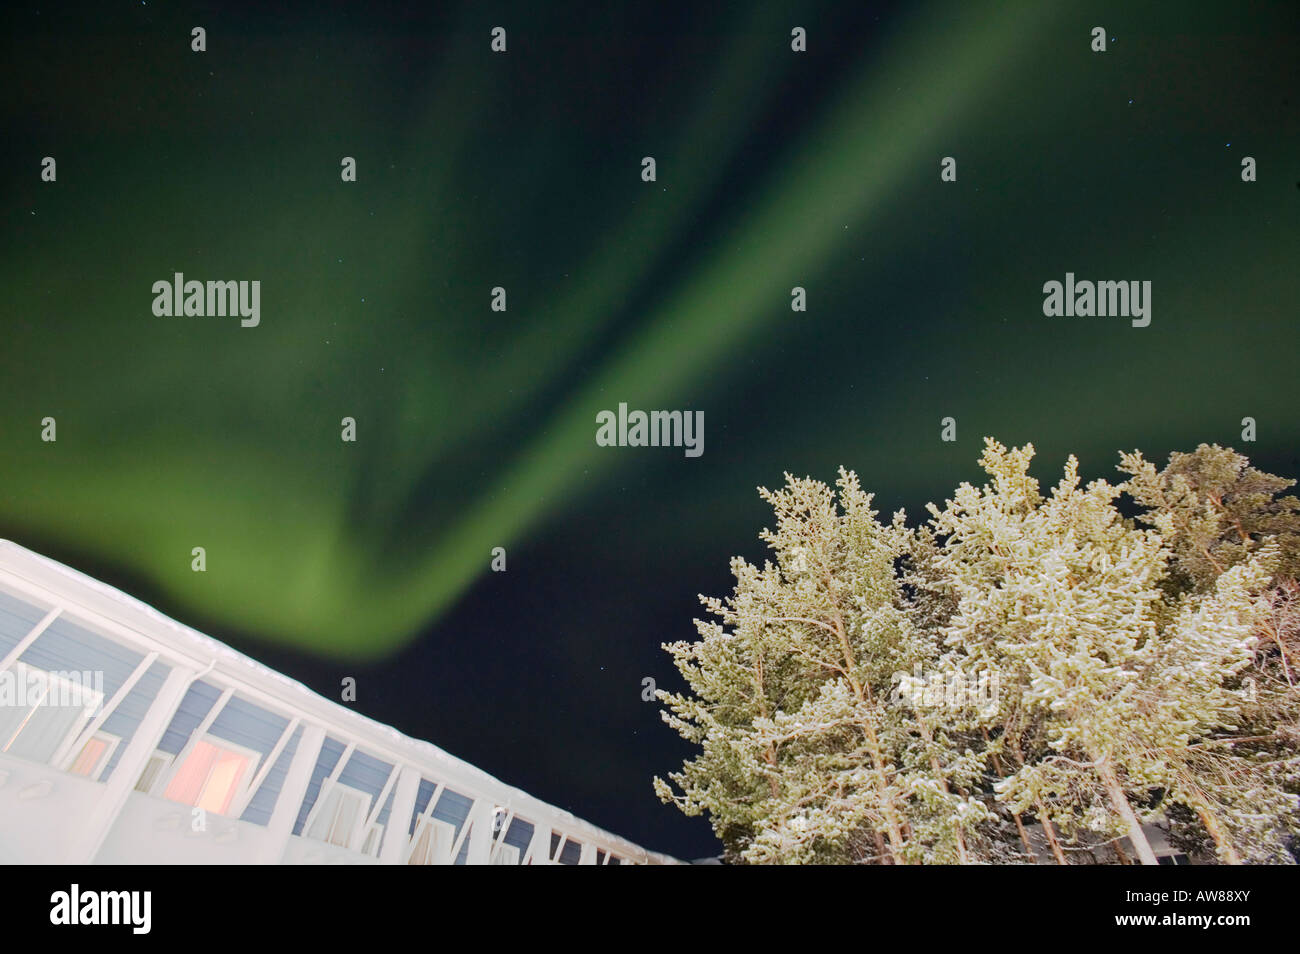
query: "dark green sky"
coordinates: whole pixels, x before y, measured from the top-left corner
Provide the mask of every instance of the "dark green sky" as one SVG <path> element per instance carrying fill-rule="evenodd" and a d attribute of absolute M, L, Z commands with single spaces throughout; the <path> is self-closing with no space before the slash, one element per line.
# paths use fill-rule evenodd
<path fill-rule="evenodd" d="M 752 488 L 779 483 L 784 470 L 830 478 L 840 463 L 856 469 L 883 509 L 916 512 L 976 472 L 982 437 L 1037 445 L 1045 478 L 1073 451 L 1087 476 L 1112 476 L 1117 450 L 1138 447 L 1155 459 L 1207 440 L 1236 446 L 1267 469 L 1298 476 L 1294 335 L 1300 190 L 1296 12 L 1293 4 L 888 5 L 777 3 L 713 9 L 498 4 L 408 14 L 362 5 L 279 13 L 135 3 L 6 12 L 0 415 L 0 534 L 98 575 L 333 695 L 340 674 L 364 673 L 358 707 L 653 847 L 703 854 L 709 838 L 653 800 L 647 780 L 683 755 L 640 694 L 641 678 L 672 679 L 660 642 L 689 635 L 698 592 L 723 592 L 731 554 L 762 555 L 755 535 L 768 518 Z M 595 446 L 595 412 L 618 406 L 705 411 L 705 453 Z M 260 279 L 262 322 L 153 316 L 151 285 L 179 270 L 191 279 Z M 1080 278 L 1152 281 L 1152 322 L 1042 316 L 1042 284 L 1070 271 Z M 488 573 L 491 547 L 508 548 L 508 572 Z M 790 27 L 808 29 L 808 53 L 789 51 Z M 958 182 L 939 182 L 940 157 L 957 158 Z M 789 311 L 792 285 L 808 288 L 808 312 Z M 507 27 L 508 53 L 488 51 L 494 25 Z M 340 157 L 357 158 L 358 182 L 340 182 Z M 207 28 L 208 52 L 190 52 L 189 29 Z M 508 312 L 489 311 L 490 288 L 507 288 Z M 339 441 L 341 417 L 357 418 L 358 442 Z M 1258 443 L 1240 443 L 1242 417 L 1258 420 Z M 1088 49 L 1094 25 L 1112 37 L 1103 55 Z M 206 547 L 208 572 L 190 572 L 191 547 Z M 58 443 L 39 441 L 44 416 L 57 418 Z M 1241 157 L 1257 159 L 1258 182 L 1240 181 Z M 45 155 L 58 159 L 57 183 L 39 181 Z M 942 417 L 957 418 L 957 442 L 939 441 Z M 640 181 L 644 155 L 657 158 L 658 182 Z"/>

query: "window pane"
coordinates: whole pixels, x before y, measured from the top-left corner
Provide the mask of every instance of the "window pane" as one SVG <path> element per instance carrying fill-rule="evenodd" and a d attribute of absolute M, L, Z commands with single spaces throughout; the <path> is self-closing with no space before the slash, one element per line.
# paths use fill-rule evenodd
<path fill-rule="evenodd" d="M 169 758 L 156 753 L 149 761 L 143 771 L 135 787 L 136 792 L 153 793 L 155 785 L 163 770 L 169 762 Z"/>
<path fill-rule="evenodd" d="M 5 677 L 22 684 L 22 695 L 16 700 L 22 704 L 0 706 L 0 751 L 42 763 L 49 763 L 64 742 L 69 740 L 88 720 L 102 700 L 101 694 L 83 682 L 79 675 L 74 681 L 18 661 Z"/>
<path fill-rule="evenodd" d="M 336 783 L 329 793 L 309 831 L 309 836 L 343 847 L 350 847 L 353 833 L 364 818 L 369 806 L 369 798 L 365 794 Z"/>
<path fill-rule="evenodd" d="M 240 754 L 219 750 L 218 754 L 197 806 L 222 815 L 227 814 L 230 805 L 249 761 L 248 757 Z"/>
<path fill-rule="evenodd" d="M 177 770 L 167 787 L 164 797 L 185 804 L 196 805 L 204 784 L 216 760 L 217 752 L 216 748 L 205 741 L 199 740 L 186 760 Z"/>
<path fill-rule="evenodd" d="M 108 750 L 110 744 L 107 740 L 97 737 L 92 737 L 86 744 L 70 768 L 70 773 L 90 777 Z"/>
<path fill-rule="evenodd" d="M 169 799 L 223 815 L 227 813 L 242 780 L 251 767 L 252 760 L 247 754 L 228 750 L 204 740 L 199 740 L 184 763 L 178 769 L 168 785 L 164 795 Z"/>
<path fill-rule="evenodd" d="M 11 754 L 47 764 L 64 740 L 83 723 L 85 718 L 84 709 L 77 707 L 53 707 L 43 704 L 29 712 L 17 735 L 6 750 Z"/>

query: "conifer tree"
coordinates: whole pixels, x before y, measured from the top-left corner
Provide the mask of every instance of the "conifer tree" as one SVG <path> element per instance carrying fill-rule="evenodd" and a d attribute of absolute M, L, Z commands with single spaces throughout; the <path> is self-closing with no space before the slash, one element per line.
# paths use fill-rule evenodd
<path fill-rule="evenodd" d="M 1066 863 L 1064 840 L 1128 837 L 1144 864 L 1156 862 L 1141 825 L 1163 810 L 1183 844 L 1204 833 L 1224 862 L 1287 861 L 1286 839 L 1296 824 L 1296 691 L 1292 665 L 1300 632 L 1300 585 L 1279 573 L 1294 565 L 1294 498 L 1274 498 L 1288 483 L 1258 472 L 1232 452 L 1202 447 L 1162 474 L 1133 454 L 1122 457 L 1129 484 L 1081 483 L 1072 457 L 1060 482 L 1044 497 L 1029 472 L 1033 446 L 1010 450 L 989 439 L 981 463 L 991 480 L 981 488 L 964 483 L 926 525 L 910 531 L 901 512 L 883 525 L 853 473 L 841 469 L 837 488 L 787 475 L 784 489 L 759 493 L 775 510 L 776 526 L 760 535 L 774 555 L 760 567 L 733 558 L 734 593 L 725 599 L 700 597 L 715 620 L 695 621 L 700 640 L 665 645 L 690 688 L 687 694 L 660 692 L 666 722 L 701 751 L 655 790 L 689 814 L 707 813 L 731 860 L 755 863 L 843 862 L 950 863 L 1033 860 L 1024 816 L 1038 819 L 1057 863 Z M 991 699 L 931 698 L 933 686 L 969 686 L 991 672 L 998 688 Z M 1143 529 L 1123 518 L 1114 503 L 1125 489 L 1145 508 Z"/>
<path fill-rule="evenodd" d="M 1142 816 L 1162 789 L 1179 802 L 1196 798 L 1178 759 L 1187 746 L 1239 722 L 1243 701 L 1232 685 L 1254 657 L 1256 629 L 1266 609 L 1262 594 L 1269 577 L 1261 554 L 1251 554 L 1217 579 L 1211 592 L 1185 594 L 1172 602 L 1163 585 L 1172 556 L 1159 531 L 1134 529 L 1113 506 L 1120 489 L 1101 479 L 1081 488 L 1074 457 L 1068 461 L 1063 479 L 1045 499 L 1028 473 L 1033 445 L 1010 451 L 990 440 L 981 462 L 993 481 L 979 490 L 964 483 L 943 511 L 931 506 L 933 533 L 945 541 L 936 565 L 956 588 L 959 604 L 944 638 L 976 664 L 997 667 L 1013 701 L 1044 719 L 1051 753 L 1026 764 L 999 784 L 1000 795 L 1019 810 L 1046 803 L 1069 804 L 1093 831 L 1127 835 L 1145 864 L 1156 861 L 1142 830 Z"/>
<path fill-rule="evenodd" d="M 1198 593 L 1216 585 L 1223 574 L 1252 556 L 1271 550 L 1272 583 L 1265 595 L 1265 612 L 1258 623 L 1255 655 L 1233 686 L 1243 699 L 1235 730 L 1223 730 L 1189 747 L 1183 766 L 1185 812 L 1170 811 L 1173 838 L 1184 845 L 1196 845 L 1205 835 L 1224 862 L 1295 860 L 1285 843 L 1296 830 L 1297 795 L 1300 791 L 1300 583 L 1300 499 L 1281 493 L 1296 483 L 1258 470 L 1233 450 L 1203 443 L 1191 454 L 1175 453 L 1160 472 L 1139 453 L 1122 454 L 1119 470 L 1131 476 L 1123 488 L 1144 508 L 1139 520 L 1160 529 L 1174 553 L 1174 591 Z"/>
<path fill-rule="evenodd" d="M 725 600 L 701 597 L 716 621 L 696 621 L 700 641 L 666 644 L 693 695 L 659 693 L 668 706 L 664 719 L 703 752 L 671 777 L 681 794 L 657 778 L 656 791 L 691 815 L 707 810 L 731 857 L 751 862 L 958 860 L 957 818 L 980 816 L 979 802 L 955 793 L 969 767 L 938 763 L 934 730 L 927 743 L 910 713 L 890 701 L 894 674 L 927 664 L 934 652 L 903 611 L 895 562 L 906 534 L 900 523 L 882 525 L 853 474 L 841 470 L 837 496 L 821 482 L 787 476 L 784 490 L 759 492 L 775 508 L 776 528 L 760 534 L 776 557 L 760 568 L 734 558 L 735 592 Z"/>
<path fill-rule="evenodd" d="M 1248 459 L 1229 448 L 1202 444 L 1192 454 L 1172 453 L 1168 465 L 1159 471 L 1137 451 L 1121 454 L 1120 471 L 1131 476 L 1121 488 L 1144 509 L 1139 521 L 1159 529 L 1174 554 L 1172 581 L 1182 589 L 1207 590 L 1220 574 L 1271 542 L 1279 553 L 1273 570 L 1277 578 L 1295 580 L 1300 572 L 1300 498 L 1280 494 L 1296 482 L 1265 473 L 1251 466 Z"/>

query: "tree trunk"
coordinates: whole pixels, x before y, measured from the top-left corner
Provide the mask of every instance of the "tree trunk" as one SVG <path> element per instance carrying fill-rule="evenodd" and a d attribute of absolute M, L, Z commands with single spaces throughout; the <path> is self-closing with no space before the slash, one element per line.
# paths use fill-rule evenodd
<path fill-rule="evenodd" d="M 1158 865 L 1158 861 L 1142 829 L 1139 821 L 1109 761 L 1104 758 L 1097 762 L 1097 772 L 1105 787 L 1112 805 L 1123 821 L 1128 831 L 1128 835 L 1143 865 Z"/>
<path fill-rule="evenodd" d="M 903 865 L 907 863 L 903 855 L 904 841 L 902 833 L 902 823 L 896 812 L 892 797 L 887 790 L 888 782 L 886 778 L 884 762 L 874 727 L 869 718 L 864 721 L 863 727 L 867 738 L 875 772 L 878 793 L 882 803 L 881 808 L 889 827 L 888 835 L 893 863 Z"/>
<path fill-rule="evenodd" d="M 1016 825 L 1019 835 L 1021 841 L 1026 853 L 1032 858 L 1036 858 L 1036 854 L 1033 849 L 1020 815 L 1018 812 L 1012 812 L 1012 816 Z"/>
<path fill-rule="evenodd" d="M 1036 853 L 1033 848 L 1019 813 L 1012 811 L 1011 813 L 1018 831 L 1021 842 L 1027 855 L 1036 860 Z M 995 750 L 991 752 L 992 762 L 999 777 L 1005 778 L 1000 759 Z M 981 727 L 981 732 L 986 746 L 991 746 L 991 740 L 987 728 Z"/>
<path fill-rule="evenodd" d="M 1038 815 L 1039 821 L 1043 829 L 1053 855 L 1058 865 L 1064 865 L 1068 864 L 1058 839 L 1052 822 L 1040 797 L 1035 795 L 1035 804 Z"/>
<path fill-rule="evenodd" d="M 1220 857 L 1229 865 L 1241 865 L 1242 861 L 1235 848 L 1222 830 L 1217 818 L 1209 809 L 1198 800 L 1195 809 L 1201 821 L 1207 832 L 1214 841 Z"/>
<path fill-rule="evenodd" d="M 907 865 L 903 852 L 904 847 L 903 824 L 888 788 L 884 757 L 871 717 L 875 705 L 868 685 L 864 686 L 855 676 L 856 662 L 841 616 L 836 611 L 832 616 L 834 627 L 832 631 L 837 637 L 845 664 L 845 673 L 856 698 L 866 706 L 867 713 L 862 725 L 872 759 L 877 781 L 877 788 L 882 804 L 882 811 L 889 827 L 888 836 L 894 864 Z M 826 575 L 827 593 L 831 592 L 829 575 Z"/>

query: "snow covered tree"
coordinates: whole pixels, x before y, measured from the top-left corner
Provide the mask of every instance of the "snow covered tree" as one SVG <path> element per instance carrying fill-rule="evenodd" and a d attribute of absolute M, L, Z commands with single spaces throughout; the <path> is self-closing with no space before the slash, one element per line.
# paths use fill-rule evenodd
<path fill-rule="evenodd" d="M 759 492 L 774 508 L 777 526 L 760 534 L 775 556 L 760 567 L 733 558 L 734 594 L 724 599 L 700 597 L 715 620 L 697 621 L 698 641 L 666 644 L 690 693 L 659 692 L 665 721 L 701 751 L 669 780 L 654 779 L 657 794 L 689 814 L 707 813 L 731 860 L 758 863 L 840 862 L 965 863 L 1031 860 L 1035 853 L 1023 817 L 1036 817 L 1059 864 L 1069 842 L 1129 839 L 1144 863 L 1156 863 L 1141 824 L 1164 811 L 1183 844 L 1204 835 L 1224 862 L 1287 861 L 1286 839 L 1296 828 L 1296 698 L 1293 662 L 1300 654 L 1300 584 L 1278 572 L 1293 566 L 1296 506 L 1274 495 L 1288 483 L 1250 469 L 1244 460 L 1214 447 L 1177 458 L 1174 472 L 1160 474 L 1134 454 L 1122 457 L 1129 484 L 1081 483 L 1074 458 L 1046 497 L 1029 473 L 1033 446 L 1010 450 L 988 439 L 981 463 L 991 480 L 980 488 L 964 483 L 925 526 L 909 530 L 901 512 L 884 525 L 852 472 L 841 470 L 837 488 L 787 475 L 784 490 Z M 1143 529 L 1121 515 L 1115 501 L 1127 489 L 1146 510 Z M 992 696 L 963 697 L 965 690 L 992 674 Z"/>
<path fill-rule="evenodd" d="M 1240 722 L 1243 700 L 1232 685 L 1254 657 L 1256 630 L 1266 608 L 1261 594 L 1269 578 L 1264 562 L 1253 554 L 1216 580 L 1212 591 L 1171 600 L 1163 586 L 1172 554 L 1158 531 L 1136 529 L 1125 522 L 1113 504 L 1121 489 L 1099 479 L 1083 489 L 1072 457 L 1059 484 L 1044 498 L 1028 472 L 1033 445 L 1011 451 L 989 440 L 981 463 L 992 479 L 982 490 L 964 483 L 942 511 L 931 505 L 933 535 L 943 540 L 942 554 L 933 561 L 957 592 L 958 608 L 946 626 L 945 642 L 967 657 L 969 666 L 990 666 L 1002 672 L 1003 704 L 1042 719 L 1049 753 L 1027 761 L 998 785 L 999 795 L 1018 811 L 1059 805 L 1056 820 L 1070 827 L 1075 816 L 1095 832 L 1128 836 L 1144 863 L 1156 862 L 1141 828 L 1141 816 L 1163 789 L 1175 801 L 1195 800 L 1195 789 L 1184 784 L 1186 747 Z M 1001 731 L 1024 716 L 1003 710 L 990 727 Z"/>
<path fill-rule="evenodd" d="M 1296 830 L 1296 796 L 1300 789 L 1300 623 L 1300 499 L 1280 495 L 1295 482 L 1261 472 L 1233 450 L 1202 443 L 1193 454 L 1175 453 L 1161 472 L 1136 452 L 1121 455 L 1120 470 L 1131 477 L 1123 487 L 1144 509 L 1139 520 L 1160 529 L 1174 553 L 1172 578 L 1176 592 L 1200 592 L 1216 586 L 1225 572 L 1267 549 L 1273 552 L 1272 582 L 1265 595 L 1265 611 L 1258 623 L 1254 657 L 1232 686 L 1243 700 L 1236 728 L 1191 746 L 1185 755 L 1186 803 L 1206 806 L 1189 812 L 1170 812 L 1175 840 L 1192 845 L 1207 835 L 1222 861 L 1294 861 L 1285 843 Z"/>
<path fill-rule="evenodd" d="M 1300 569 L 1300 498 L 1278 495 L 1296 483 L 1255 469 L 1247 458 L 1228 448 L 1202 444 L 1191 454 L 1173 453 L 1166 467 L 1159 471 L 1138 452 L 1122 453 L 1118 470 L 1131 476 L 1121 488 L 1144 509 L 1139 521 L 1159 529 L 1174 554 L 1171 581 L 1184 589 L 1207 590 L 1221 574 L 1270 542 L 1279 550 L 1273 573 L 1280 579 L 1296 579 Z"/>
<path fill-rule="evenodd" d="M 891 701 L 896 674 L 930 662 L 935 649 L 912 625 L 903 609 L 895 563 L 907 534 L 900 521 L 884 526 L 852 473 L 840 471 L 837 495 L 821 482 L 787 476 L 784 490 L 759 492 L 775 509 L 776 528 L 760 534 L 776 556 L 759 569 L 737 556 L 732 562 L 736 590 L 726 599 L 700 597 L 716 621 L 695 621 L 701 640 L 665 645 L 694 694 L 661 693 L 666 721 L 703 752 L 670 777 L 681 793 L 656 778 L 656 792 L 691 815 L 706 811 L 732 859 L 755 863 L 876 860 L 900 863 L 961 859 L 964 830 L 983 818 L 980 802 L 959 793 L 973 774 L 969 762 L 946 762 L 941 729 Z"/>

